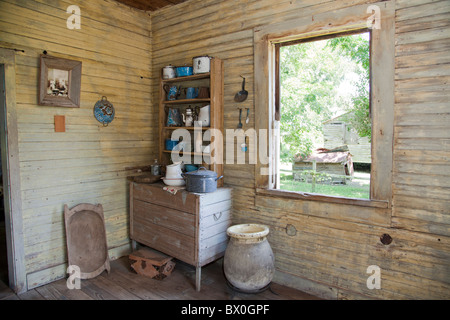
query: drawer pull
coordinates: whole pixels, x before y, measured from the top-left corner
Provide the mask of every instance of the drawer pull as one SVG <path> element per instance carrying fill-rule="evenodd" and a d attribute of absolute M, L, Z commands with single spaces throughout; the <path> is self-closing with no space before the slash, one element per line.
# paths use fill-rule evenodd
<path fill-rule="evenodd" d="M 222 213 L 221 211 L 218 215 L 218 216 L 215 214 L 213 214 L 214 220 L 217 221 L 221 218 L 222 214 Z"/>

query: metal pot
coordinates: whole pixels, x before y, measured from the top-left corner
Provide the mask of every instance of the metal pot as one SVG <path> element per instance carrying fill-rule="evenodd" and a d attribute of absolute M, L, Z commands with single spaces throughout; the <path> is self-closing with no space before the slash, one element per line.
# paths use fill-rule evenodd
<path fill-rule="evenodd" d="M 217 177 L 217 173 L 213 171 L 207 169 L 201 166 L 198 170 L 190 172 L 184 173 L 183 176 L 186 181 L 186 189 L 188 192 L 205 193 L 213 192 L 217 190 L 217 180 L 221 179 L 224 176 Z"/>
<path fill-rule="evenodd" d="M 176 68 L 170 65 L 163 68 L 163 79 L 168 79 L 175 78 L 176 76 L 175 69 Z"/>
<path fill-rule="evenodd" d="M 193 67 L 191 66 L 179 66 L 181 67 L 176 67 L 176 75 L 177 77 L 181 77 L 193 75 Z"/>
<path fill-rule="evenodd" d="M 193 60 L 193 73 L 196 74 L 206 73 L 210 72 L 210 61 L 212 58 L 212 57 L 205 55 L 207 56 L 202 56 L 194 57 Z"/>

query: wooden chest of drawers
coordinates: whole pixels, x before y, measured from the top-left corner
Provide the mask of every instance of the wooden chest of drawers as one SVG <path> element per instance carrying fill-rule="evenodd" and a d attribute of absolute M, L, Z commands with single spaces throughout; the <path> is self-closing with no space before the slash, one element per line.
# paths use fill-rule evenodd
<path fill-rule="evenodd" d="M 130 235 L 131 239 L 185 262 L 196 267 L 196 289 L 200 290 L 201 267 L 223 256 L 228 242 L 226 231 L 231 223 L 231 188 L 219 188 L 213 193 L 190 193 L 183 190 L 178 191 L 175 195 L 163 190 L 163 184 L 143 184 L 132 182 L 130 186 Z"/>

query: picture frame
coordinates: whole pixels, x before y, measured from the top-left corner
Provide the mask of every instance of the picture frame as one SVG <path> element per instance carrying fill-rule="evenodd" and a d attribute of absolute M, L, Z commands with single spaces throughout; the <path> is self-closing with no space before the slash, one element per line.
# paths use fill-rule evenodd
<path fill-rule="evenodd" d="M 40 55 L 40 70 L 39 93 L 39 105 L 46 106 L 54 106 L 80 108 L 81 73 L 81 61 L 72 60 L 44 55 Z"/>

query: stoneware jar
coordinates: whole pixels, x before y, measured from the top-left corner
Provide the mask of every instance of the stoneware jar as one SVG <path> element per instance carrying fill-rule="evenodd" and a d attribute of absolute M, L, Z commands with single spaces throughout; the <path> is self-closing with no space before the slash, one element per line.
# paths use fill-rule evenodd
<path fill-rule="evenodd" d="M 274 263 L 274 256 L 270 245 L 266 238 L 269 232 L 269 227 L 259 224 L 240 224 L 232 226 L 227 229 L 227 233 L 230 238 L 228 245 L 225 252 L 223 264 L 224 273 L 229 285 L 238 291 L 249 293 L 255 293 L 263 291 L 268 288 L 273 278 L 275 270 Z"/>

